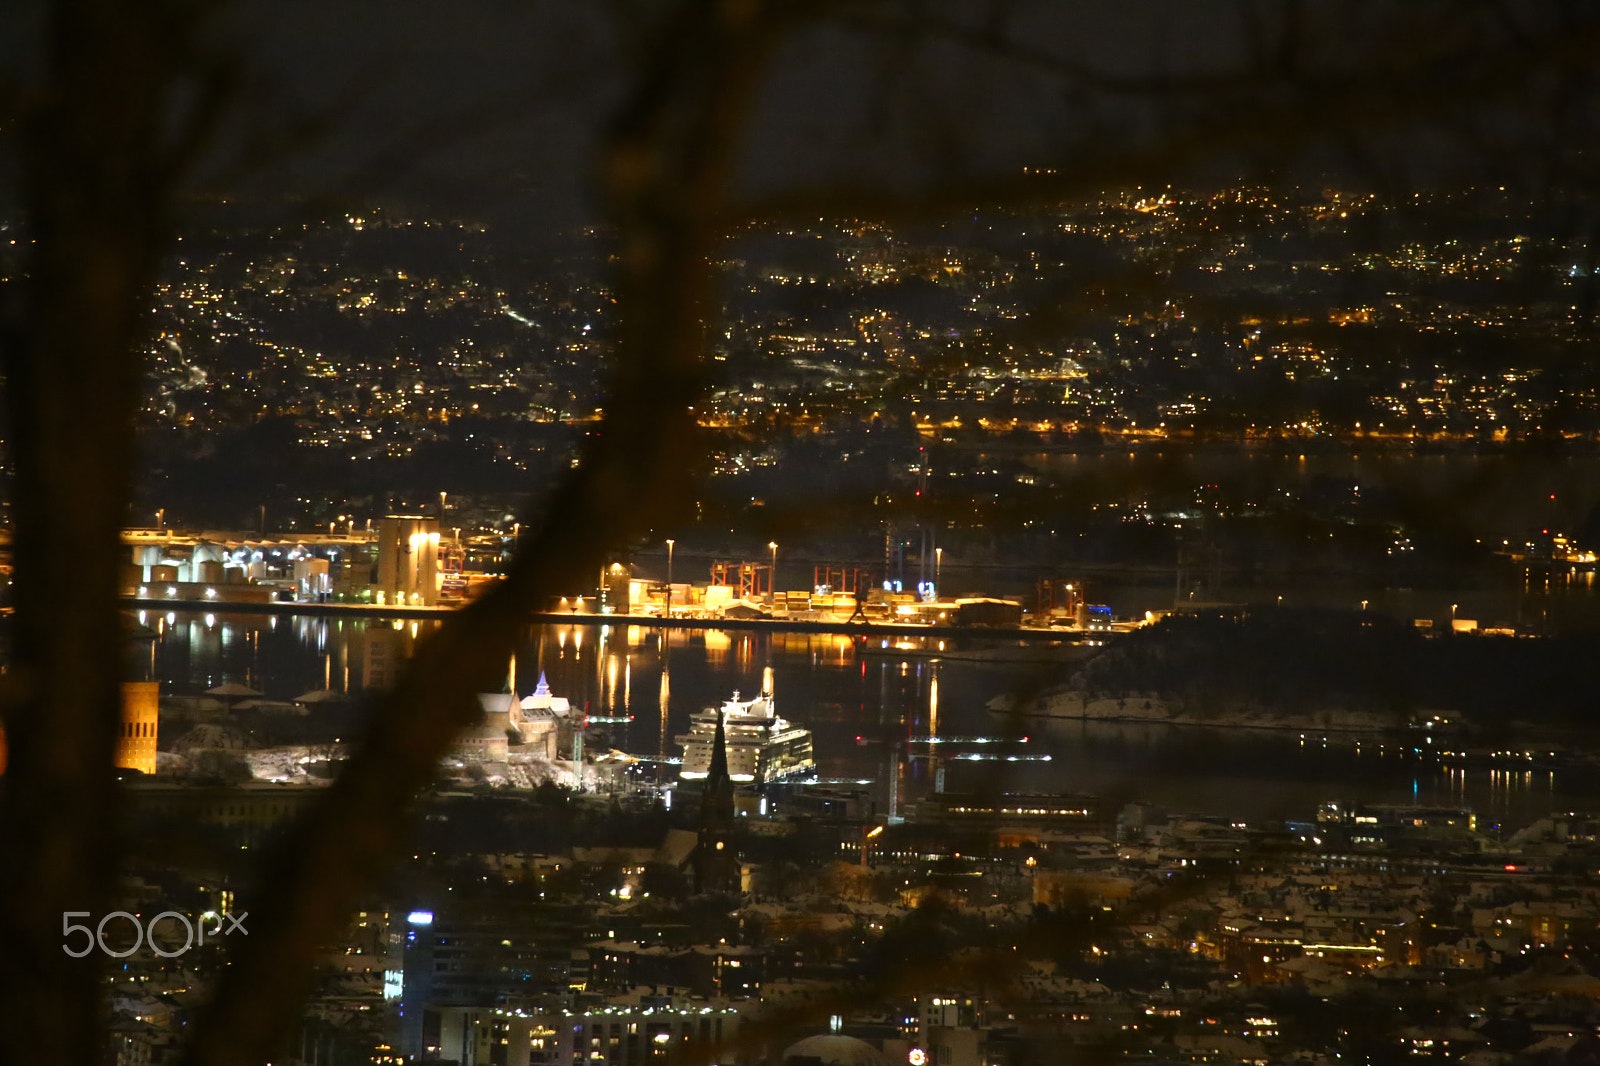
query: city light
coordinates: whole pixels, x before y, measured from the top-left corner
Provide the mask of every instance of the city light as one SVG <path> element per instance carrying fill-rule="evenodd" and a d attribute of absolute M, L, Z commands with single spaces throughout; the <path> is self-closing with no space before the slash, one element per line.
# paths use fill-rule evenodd
<path fill-rule="evenodd" d="M 1512 18 L 1447 19 L 1443 4 L 1217 13 L 1001 4 L 991 19 L 926 6 L 746 19 L 748 5 L 654 4 L 617 34 L 474 9 L 448 24 L 397 7 L 373 33 L 305 24 L 261 52 L 296 102 L 320 56 L 401 68 L 335 131 L 343 156 L 517 73 L 548 82 L 601 46 L 598 99 L 613 119 L 534 144 L 511 122 L 491 156 L 405 142 L 399 187 L 375 197 L 307 172 L 233 188 L 206 151 L 252 140 L 239 115 L 272 114 L 180 18 L 153 35 L 106 25 L 16 43 L 30 66 L 17 205 L 0 223 L 14 310 L 12 485 L 0 550 L 10 623 L 5 794 L 16 797 L 24 951 L 4 960 L 16 1044 L 67 1060 L 239 1059 L 198 1044 L 248 1038 L 304 1062 L 484 1061 L 589 1066 L 676 1058 L 978 1066 L 1108 1047 L 1128 1063 L 1552 1062 L 1591 1054 L 1600 819 L 1592 805 L 1600 683 L 1586 657 L 1600 594 L 1597 194 L 1588 153 L 1600 6 L 1531 0 Z M 183 922 L 247 915 L 316 915 L 180 962 Z M 98 985 L 59 991 L 56 901 L 63 949 Z M 209 130 L 212 84 L 247 93 Z M 809 182 L 842 161 L 861 163 L 863 182 Z M 255 984 L 316 963 L 306 989 Z M 951 167 L 901 165 L 923 141 Z"/>

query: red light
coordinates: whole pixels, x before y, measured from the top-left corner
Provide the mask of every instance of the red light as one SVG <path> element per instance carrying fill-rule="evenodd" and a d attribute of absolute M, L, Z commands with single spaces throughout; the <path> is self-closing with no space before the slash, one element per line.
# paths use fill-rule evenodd
<path fill-rule="evenodd" d="M 1515 871 L 1519 868 L 1514 864 L 1506 864 L 1503 868 L 1507 871 Z"/>

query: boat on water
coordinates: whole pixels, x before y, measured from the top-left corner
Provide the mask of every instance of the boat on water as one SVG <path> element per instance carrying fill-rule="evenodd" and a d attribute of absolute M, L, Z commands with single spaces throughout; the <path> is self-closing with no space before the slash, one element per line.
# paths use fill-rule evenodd
<path fill-rule="evenodd" d="M 718 716 L 724 722 L 729 777 L 735 782 L 761 784 L 814 775 L 813 733 L 777 715 L 770 690 L 748 700 L 741 700 L 738 691 L 719 708 L 707 708 L 692 715 L 690 732 L 674 738 L 683 751 L 680 781 L 704 780 L 711 766 Z"/>

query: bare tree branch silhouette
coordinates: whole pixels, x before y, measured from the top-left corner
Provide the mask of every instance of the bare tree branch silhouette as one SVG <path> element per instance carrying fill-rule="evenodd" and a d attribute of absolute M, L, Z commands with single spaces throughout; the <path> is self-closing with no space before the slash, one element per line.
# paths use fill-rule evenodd
<path fill-rule="evenodd" d="M 602 564 L 609 549 L 679 516 L 692 500 L 704 453 L 693 409 L 703 392 L 705 330 L 715 316 L 715 254 L 729 233 L 749 222 L 826 217 L 928 219 L 978 204 L 1032 205 L 1221 159 L 1283 159 L 1341 140 L 1357 145 L 1430 122 L 1471 128 L 1487 112 L 1517 109 L 1544 80 L 1587 87 L 1600 24 L 1577 5 L 1557 5 L 1567 17 L 1529 24 L 1507 4 L 1475 4 L 1501 32 L 1494 40 L 1441 4 L 1395 18 L 1393 37 L 1342 63 L 1311 65 L 1301 4 L 1264 17 L 1238 69 L 1216 74 L 1120 78 L 1014 37 L 1011 4 L 988 5 L 984 18 L 963 22 L 919 3 L 781 3 L 776 0 L 682 0 L 657 7 L 617 2 L 627 25 L 627 91 L 603 131 L 593 180 L 615 238 L 612 278 L 617 330 L 605 419 L 573 476 L 529 514 L 530 531 L 503 585 L 447 622 L 410 663 L 337 783 L 266 864 L 250 931 L 196 1025 L 187 1059 L 196 1066 L 266 1062 L 293 1027 L 317 949 L 339 928 L 350 905 L 403 846 L 413 798 L 454 736 L 478 714 L 474 695 L 497 678 L 528 610 Z M 135 357 L 157 268 L 173 231 L 175 197 L 242 91 L 233 63 L 207 54 L 205 28 L 223 5 L 202 0 L 58 0 L 50 9 L 50 50 L 39 92 L 5 88 L 8 132 L 19 144 L 28 232 L 27 269 L 0 292 L 15 525 L 15 640 L 1 695 L 10 756 L 0 820 L 0 963 L 5 1061 L 33 1061 L 42 1047 L 72 1066 L 101 1063 L 103 973 L 95 958 L 69 959 L 61 950 L 61 911 L 107 911 L 119 852 L 111 761 L 117 725 L 122 639 L 116 595 L 119 535 L 128 515 L 140 363 Z M 1064 100 L 1106 94 L 1159 101 L 1167 124 L 1157 133 L 1112 143 L 1076 138 L 1029 173 L 976 173 L 961 160 L 963 127 L 950 112 L 913 127 L 936 154 L 926 180 L 908 187 L 850 177 L 740 199 L 738 165 L 777 48 L 823 23 L 887 41 L 892 51 L 948 43 L 1058 79 Z M 906 988 L 907 975 L 890 973 L 882 988 Z"/>

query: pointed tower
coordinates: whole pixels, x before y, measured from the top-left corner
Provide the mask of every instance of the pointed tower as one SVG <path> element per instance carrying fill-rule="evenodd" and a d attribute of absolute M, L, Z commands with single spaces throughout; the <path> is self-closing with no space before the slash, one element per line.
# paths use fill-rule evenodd
<path fill-rule="evenodd" d="M 703 784 L 700 808 L 700 824 L 694 862 L 695 892 L 737 893 L 740 889 L 740 868 L 735 845 L 734 783 L 729 775 L 724 717 L 718 710 L 710 768 Z"/>
<path fill-rule="evenodd" d="M 713 748 L 711 760 L 706 780 L 705 792 L 709 795 L 714 784 L 719 787 L 726 785 L 731 813 L 732 788 L 728 768 L 725 722 L 725 715 L 718 709 L 713 739 Z"/>

